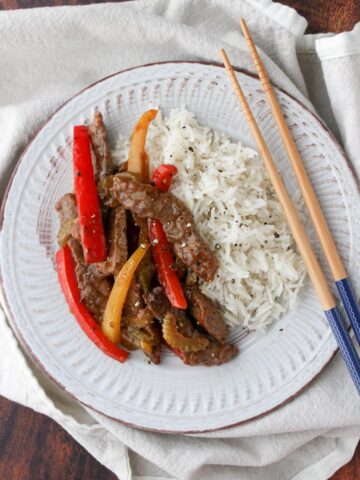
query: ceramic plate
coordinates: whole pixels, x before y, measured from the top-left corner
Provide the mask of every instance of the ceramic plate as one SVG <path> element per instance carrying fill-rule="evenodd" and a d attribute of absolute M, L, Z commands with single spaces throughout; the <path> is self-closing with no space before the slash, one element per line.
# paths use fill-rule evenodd
<path fill-rule="evenodd" d="M 240 354 L 230 363 L 214 368 L 185 366 L 169 352 L 164 352 L 161 366 L 149 365 L 141 352 L 132 353 L 126 364 L 120 364 L 106 356 L 87 339 L 70 313 L 59 286 L 54 266 L 58 220 L 54 210 L 55 201 L 64 193 L 72 190 L 72 166 L 71 149 L 73 125 L 90 122 L 96 108 L 102 111 L 109 130 L 110 140 L 114 142 L 119 132 L 128 136 L 140 115 L 150 104 L 160 106 L 166 114 L 170 109 L 184 105 L 195 114 L 200 122 L 253 146 L 250 135 L 223 67 L 192 63 L 165 63 L 142 67 L 118 73 L 99 82 L 78 94 L 53 115 L 36 136 L 23 155 L 5 200 L 0 248 L 2 285 L 9 316 L 26 349 L 52 378 L 83 404 L 114 418 L 141 428 L 173 432 L 203 431 L 222 428 L 262 415 L 290 399 L 310 382 L 330 360 L 336 350 L 336 345 L 311 286 L 306 282 L 296 306 L 264 333 L 245 334 L 240 330 L 233 330 L 231 340 L 239 344 Z M 277 90 L 278 97 L 350 275 L 355 280 L 360 267 L 358 214 L 360 207 L 358 190 L 343 153 L 331 135 L 315 116 L 284 92 Z M 241 83 L 290 192 L 296 191 L 295 182 L 259 81 L 243 72 L 238 72 Z M 318 253 L 319 248 L 312 231 L 308 232 Z"/>

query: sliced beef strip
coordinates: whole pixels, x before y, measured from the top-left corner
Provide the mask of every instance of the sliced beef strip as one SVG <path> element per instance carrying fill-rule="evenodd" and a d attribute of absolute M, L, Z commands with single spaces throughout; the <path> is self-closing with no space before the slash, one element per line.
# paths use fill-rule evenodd
<path fill-rule="evenodd" d="M 152 312 L 155 318 L 161 322 L 164 318 L 166 314 L 170 312 L 175 316 L 179 330 L 185 336 L 190 337 L 194 335 L 195 331 L 191 321 L 188 318 L 185 311 L 183 310 L 172 307 L 162 287 L 156 287 L 151 291 L 147 294 L 144 297 L 145 302 Z"/>
<path fill-rule="evenodd" d="M 78 221 L 78 214 L 75 195 L 71 193 L 67 193 L 60 198 L 55 204 L 55 208 L 59 216 L 60 222 L 60 227 L 58 235 L 58 240 L 61 245 L 64 240 L 66 241 L 70 236 L 76 238 L 74 239 L 80 240 L 80 231 Z M 67 228 L 64 236 L 64 228 L 67 224 L 71 228 Z"/>
<path fill-rule="evenodd" d="M 71 219 L 78 218 L 78 213 L 77 209 L 76 198 L 73 193 L 67 193 L 60 198 L 55 204 L 55 208 L 59 216 L 60 222 L 62 224 Z"/>
<path fill-rule="evenodd" d="M 68 243 L 76 263 L 75 271 L 81 296 L 81 300 L 87 307 L 97 322 L 102 324 L 103 317 L 108 299 L 112 288 L 113 283 L 111 277 L 100 275 L 93 265 L 89 265 L 85 263 L 81 243 L 71 237 Z"/>
<path fill-rule="evenodd" d="M 67 242 L 72 253 L 75 263 L 75 271 L 82 300 L 94 317 L 97 322 L 101 324 L 107 301 L 112 287 L 112 279 L 99 273 L 97 269 L 94 265 L 89 265 L 85 263 L 82 247 L 80 241 L 72 237 Z M 66 194 L 58 201 L 55 207 L 59 215 L 61 224 L 78 217 L 77 209 L 75 195 L 71 194 Z"/>
<path fill-rule="evenodd" d="M 219 309 L 211 299 L 202 293 L 197 285 L 194 285 L 185 289 L 186 294 L 189 304 L 190 313 L 197 323 L 203 327 L 206 331 L 220 343 L 225 344 L 228 337 L 229 330 Z"/>
<path fill-rule="evenodd" d="M 146 293 L 149 291 L 152 279 L 155 273 L 156 269 L 152 259 L 151 250 L 149 249 L 142 260 L 137 271 L 137 277 L 140 283 L 142 293 Z M 138 241 L 137 245 L 146 244 L 150 244 L 147 219 L 141 218 L 135 216 L 134 220 L 139 230 L 139 234 Z"/>
<path fill-rule="evenodd" d="M 172 307 L 163 290 L 162 287 L 157 287 L 144 296 L 145 301 L 157 319 L 161 322 L 167 312 L 171 312 L 176 317 L 178 330 L 185 336 L 190 337 L 199 334 L 194 327 L 184 311 Z M 209 344 L 206 349 L 196 352 L 181 352 L 181 357 L 185 364 L 192 365 L 203 365 L 207 366 L 218 365 L 229 361 L 237 354 L 238 350 L 235 345 L 225 344 L 221 344 L 213 338 L 209 338 Z"/>
<path fill-rule="evenodd" d="M 196 352 L 183 352 L 182 355 L 183 362 L 187 365 L 195 366 L 198 365 L 210 366 L 219 365 L 230 361 L 238 352 L 237 346 L 230 344 L 220 344 L 214 340 L 211 340 L 207 349 Z"/>
<path fill-rule="evenodd" d="M 142 294 L 141 283 L 139 277 L 139 271 L 143 262 L 142 260 L 137 270 L 134 278 L 130 286 L 125 303 L 124 308 L 124 312 L 125 316 L 136 317 L 139 312 L 144 308 L 144 303 L 142 298 Z M 130 211 L 126 211 L 127 223 L 127 234 L 128 256 L 132 255 L 137 248 L 139 244 L 140 236 L 139 228 L 134 219 Z"/>
<path fill-rule="evenodd" d="M 126 212 L 124 208 L 120 206 L 110 210 L 107 226 L 107 232 L 106 236 L 107 242 L 107 248 L 108 256 L 106 261 L 95 264 L 100 272 L 105 275 L 110 275 L 117 276 L 117 275 L 127 260 L 128 254 L 128 248 L 126 231 L 127 227 Z"/>
<path fill-rule="evenodd" d="M 156 287 L 142 297 L 146 304 L 153 314 L 155 318 L 161 322 L 165 316 L 167 312 L 171 310 L 172 308 L 171 304 L 166 296 L 162 287 Z M 185 312 L 179 311 L 183 313 Z"/>
<path fill-rule="evenodd" d="M 103 202 L 109 206 L 120 204 L 142 218 L 156 218 L 160 220 L 169 241 L 173 244 L 174 252 L 185 265 L 206 281 L 212 281 L 218 268 L 218 261 L 215 255 L 201 238 L 196 229 L 192 214 L 181 201 L 168 192 L 161 192 L 152 185 L 141 183 L 131 176 L 126 174 L 117 174 L 98 184 L 99 195 Z"/>
<path fill-rule="evenodd" d="M 106 128 L 103 122 L 103 118 L 101 112 L 96 112 L 94 115 L 93 121 L 89 128 L 89 132 L 92 144 L 96 159 L 96 179 L 100 179 L 107 175 L 111 174 L 113 171 L 113 164 L 111 156 L 111 151 L 107 139 L 107 133 Z"/>
<path fill-rule="evenodd" d="M 140 342 L 140 347 L 148 358 L 155 364 L 159 364 L 161 359 L 161 348 L 162 342 L 161 331 L 160 327 L 158 323 L 153 322 L 153 323 L 142 329 L 146 336 L 144 342 Z M 149 338 L 148 342 L 146 337 L 150 337 Z"/>
<path fill-rule="evenodd" d="M 135 275 L 130 286 L 126 299 L 124 306 L 124 316 L 133 317 L 137 316 L 140 311 L 144 308 L 144 301 L 142 295 L 140 283 L 136 275 Z"/>
<path fill-rule="evenodd" d="M 176 257 L 175 260 L 173 267 L 176 272 L 179 279 L 182 284 L 186 279 L 188 272 L 188 270 L 186 266 L 179 257 Z"/>

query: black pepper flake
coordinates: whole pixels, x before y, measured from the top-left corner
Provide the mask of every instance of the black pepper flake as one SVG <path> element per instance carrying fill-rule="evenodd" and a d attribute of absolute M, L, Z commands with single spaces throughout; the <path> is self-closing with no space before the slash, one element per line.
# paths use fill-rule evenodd
<path fill-rule="evenodd" d="M 274 232 L 274 236 L 275 238 L 279 238 L 281 236 L 276 232 Z"/>
<path fill-rule="evenodd" d="M 280 328 L 279 331 L 281 332 L 285 329 L 282 328 Z"/>
<path fill-rule="evenodd" d="M 77 171 L 76 174 L 76 176 L 80 177 L 81 176 L 81 172 L 79 171 Z"/>
<path fill-rule="evenodd" d="M 235 284 L 235 279 L 232 279 L 231 282 L 233 284 Z"/>
<path fill-rule="evenodd" d="M 194 152 L 194 151 L 193 147 L 189 146 L 189 150 L 192 152 Z"/>
<path fill-rule="evenodd" d="M 215 244 L 215 249 L 218 250 L 221 248 L 221 245 L 218 243 Z"/>

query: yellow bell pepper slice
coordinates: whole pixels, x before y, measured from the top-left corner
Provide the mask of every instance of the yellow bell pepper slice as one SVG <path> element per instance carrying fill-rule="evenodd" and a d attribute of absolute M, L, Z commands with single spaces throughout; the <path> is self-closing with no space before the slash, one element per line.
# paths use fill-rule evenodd
<path fill-rule="evenodd" d="M 148 249 L 150 245 L 141 244 L 124 265 L 118 274 L 116 278 L 107 303 L 103 319 L 102 330 L 106 337 L 113 342 L 116 343 L 120 342 L 121 338 L 121 324 L 122 312 L 126 297 L 136 270 Z"/>
<path fill-rule="evenodd" d="M 141 178 L 146 178 L 146 165 L 147 161 L 145 151 L 145 147 L 147 132 L 150 122 L 157 116 L 158 110 L 152 109 L 145 112 L 141 117 L 135 127 L 132 134 L 130 144 L 130 148 L 128 160 L 128 172 L 138 174 Z"/>

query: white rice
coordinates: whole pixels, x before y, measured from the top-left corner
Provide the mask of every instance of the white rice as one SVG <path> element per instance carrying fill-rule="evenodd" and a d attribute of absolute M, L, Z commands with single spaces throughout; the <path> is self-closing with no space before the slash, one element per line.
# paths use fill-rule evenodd
<path fill-rule="evenodd" d="M 239 325 L 254 330 L 263 328 L 284 314 L 292 305 L 302 285 L 305 274 L 305 268 L 290 233 L 280 205 L 273 190 L 262 162 L 255 151 L 231 140 L 225 134 L 219 133 L 199 124 L 193 114 L 183 109 L 172 110 L 168 118 L 163 118 L 161 111 L 149 129 L 146 148 L 153 168 L 164 163 L 175 164 L 179 174 L 174 178 L 171 191 L 186 204 L 193 214 L 199 232 L 218 256 L 220 267 L 213 282 L 200 284 L 202 291 L 221 305 L 228 323 L 232 326 Z M 122 162 L 127 156 L 129 140 L 121 138 L 116 146 L 114 154 Z"/>

